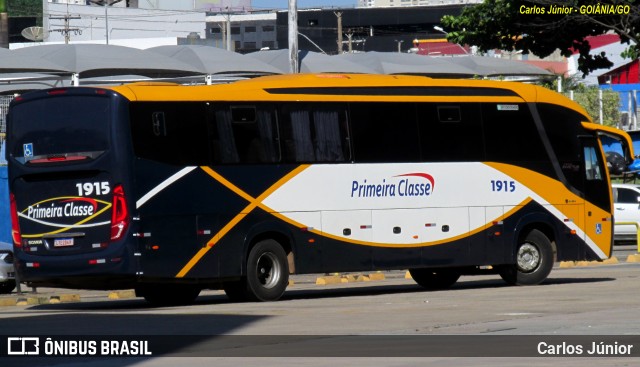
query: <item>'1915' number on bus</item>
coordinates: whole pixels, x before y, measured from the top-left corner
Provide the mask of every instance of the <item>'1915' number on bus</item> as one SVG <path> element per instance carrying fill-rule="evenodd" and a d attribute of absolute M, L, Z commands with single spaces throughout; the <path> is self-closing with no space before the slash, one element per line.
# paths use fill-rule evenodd
<path fill-rule="evenodd" d="M 513 192 L 516 190 L 516 186 L 515 181 L 499 180 L 491 180 L 492 191 L 497 192 Z"/>

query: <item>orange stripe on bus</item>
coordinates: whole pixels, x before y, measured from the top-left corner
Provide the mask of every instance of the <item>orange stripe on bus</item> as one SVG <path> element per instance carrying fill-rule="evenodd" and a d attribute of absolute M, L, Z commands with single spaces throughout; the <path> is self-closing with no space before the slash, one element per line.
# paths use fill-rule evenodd
<path fill-rule="evenodd" d="M 187 263 L 178 273 L 175 277 L 180 278 L 185 276 L 208 252 L 212 248 L 231 230 L 245 217 L 258 206 L 269 212 L 273 211 L 261 202 L 266 198 L 293 178 L 310 166 L 308 165 L 300 165 L 275 183 L 256 198 L 254 198 L 232 183 L 209 167 L 200 167 L 209 175 L 226 187 L 250 203 L 209 240 L 204 248 L 200 249 Z"/>

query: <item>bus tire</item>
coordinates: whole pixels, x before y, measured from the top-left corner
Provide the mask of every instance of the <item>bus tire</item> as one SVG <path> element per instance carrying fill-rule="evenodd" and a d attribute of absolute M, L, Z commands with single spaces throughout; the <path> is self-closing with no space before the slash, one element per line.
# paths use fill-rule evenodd
<path fill-rule="evenodd" d="M 248 299 L 254 301 L 276 301 L 282 296 L 288 285 L 289 273 L 287 256 L 281 245 L 276 241 L 272 239 L 268 239 L 257 242 L 250 252 L 247 261 L 247 267 L 246 288 Z"/>
<path fill-rule="evenodd" d="M 499 266 L 498 271 L 503 280 L 509 284 L 514 285 L 536 285 L 542 283 L 550 273 L 553 267 L 555 261 L 553 248 L 550 239 L 542 232 L 533 228 L 518 244 L 516 252 L 516 263 L 512 264 Z"/>
<path fill-rule="evenodd" d="M 417 284 L 427 289 L 434 290 L 438 290 L 447 289 L 454 285 L 460 277 L 460 273 L 456 271 L 448 269 L 414 268 L 416 269 L 409 269 L 409 273 Z"/>
<path fill-rule="evenodd" d="M 144 298 L 148 302 L 154 305 L 161 306 L 175 306 L 192 304 L 198 296 L 201 290 L 200 288 L 188 285 L 157 285 L 147 285 L 140 287 L 136 290 L 136 293 Z"/>

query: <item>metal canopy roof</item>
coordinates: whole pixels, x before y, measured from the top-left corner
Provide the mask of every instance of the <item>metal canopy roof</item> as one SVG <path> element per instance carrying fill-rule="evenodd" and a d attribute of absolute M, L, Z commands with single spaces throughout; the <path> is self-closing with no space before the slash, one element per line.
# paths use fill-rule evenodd
<path fill-rule="evenodd" d="M 282 73 L 280 69 L 254 58 L 247 57 L 240 54 L 215 47 L 196 45 L 171 45 L 150 48 L 146 50 L 166 56 L 178 61 L 186 63 L 199 70 L 204 74 L 230 74 L 234 75 L 241 74 L 261 75 Z"/>
<path fill-rule="evenodd" d="M 28 60 L 48 61 L 68 72 L 78 74 L 80 78 L 114 75 L 132 74 L 153 77 L 182 76 L 203 74 L 200 70 L 190 65 L 165 56 L 138 49 L 120 46 L 97 44 L 62 44 L 58 45 L 43 45 L 24 48 L 12 51 L 14 57 L 18 57 Z"/>

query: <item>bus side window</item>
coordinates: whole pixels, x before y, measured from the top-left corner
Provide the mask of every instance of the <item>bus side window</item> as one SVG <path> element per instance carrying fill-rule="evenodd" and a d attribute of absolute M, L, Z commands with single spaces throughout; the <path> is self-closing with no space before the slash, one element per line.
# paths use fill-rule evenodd
<path fill-rule="evenodd" d="M 273 110 L 266 107 L 262 108 L 254 105 L 231 106 L 221 105 L 216 106 L 211 134 L 213 157 L 214 163 L 267 163 L 279 161 L 280 155 L 277 143 L 277 132 Z"/>
<path fill-rule="evenodd" d="M 602 180 L 603 176 L 601 171 L 597 153 L 594 147 L 584 147 L 585 171 L 586 179 L 590 181 L 597 180 Z"/>
<path fill-rule="evenodd" d="M 507 104 L 499 103 L 486 103 L 482 105 L 483 128 L 487 160 L 501 163 L 516 164 L 552 177 L 555 173 L 550 157 L 544 146 L 541 136 L 528 105 L 521 103 L 511 103 Z"/>
<path fill-rule="evenodd" d="M 330 107 L 328 108 L 319 108 L 313 111 L 313 115 L 315 134 L 315 151 L 317 160 L 323 162 L 337 162 L 344 161 L 348 153 L 349 149 L 348 145 L 343 143 L 348 142 L 348 131 L 345 120 L 340 118 L 341 111 L 344 116 L 344 110 L 342 111 Z"/>
<path fill-rule="evenodd" d="M 481 111 L 478 103 L 453 104 L 433 103 L 418 103 L 417 112 L 423 161 L 434 162 L 454 162 L 483 161 L 485 157 L 484 141 L 482 137 L 482 128 Z"/>
<path fill-rule="evenodd" d="M 196 165 L 207 164 L 209 151 L 205 118 L 205 107 L 203 103 L 181 102 L 164 103 L 148 102 L 132 103 L 130 110 L 131 128 L 134 150 L 137 157 L 148 159 L 168 164 L 179 165 Z"/>
<path fill-rule="evenodd" d="M 578 190 L 584 193 L 585 188 L 581 170 L 583 148 L 579 139 L 574 138 L 583 133 L 581 128 L 580 121 L 587 121 L 587 117 L 581 115 L 572 110 L 559 106 L 548 104 L 537 104 L 537 108 L 548 140 L 553 148 L 555 156 L 558 161 L 563 174 L 569 184 Z"/>
<path fill-rule="evenodd" d="M 280 126 L 282 132 L 284 160 L 290 162 L 342 162 L 350 157 L 350 141 L 344 105 L 336 104 L 329 104 L 318 106 L 305 105 L 289 105 L 283 108 L 282 119 Z"/>
<path fill-rule="evenodd" d="M 420 147 L 415 103 L 405 103 L 384 102 L 376 103 L 361 103 L 355 102 L 350 105 L 350 120 L 353 138 L 354 160 L 358 162 L 370 162 L 374 163 L 387 162 L 420 162 Z"/>
<path fill-rule="evenodd" d="M 288 129 L 283 129 L 283 132 L 290 132 L 290 136 L 287 136 L 286 143 L 285 152 L 288 152 L 287 156 L 296 162 L 311 162 L 315 161 L 315 153 L 313 147 L 313 142 L 311 136 L 311 121 L 308 110 L 294 110 L 289 113 Z"/>
<path fill-rule="evenodd" d="M 231 111 L 226 109 L 217 109 L 214 114 L 215 120 L 213 131 L 213 146 L 214 163 L 239 163 L 239 157 L 235 141 L 233 128 L 232 126 Z"/>

